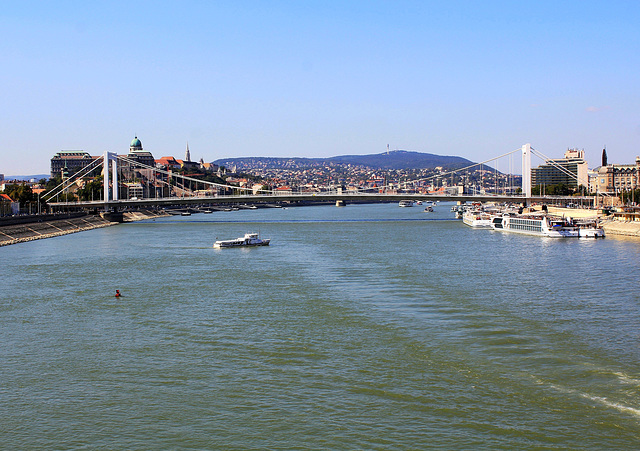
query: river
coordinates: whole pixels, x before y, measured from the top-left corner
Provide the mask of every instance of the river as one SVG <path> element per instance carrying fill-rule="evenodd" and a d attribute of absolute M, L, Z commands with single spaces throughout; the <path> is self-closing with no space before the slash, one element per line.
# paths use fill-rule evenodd
<path fill-rule="evenodd" d="M 448 204 L 439 204 L 431 214 L 419 207 L 398 208 L 396 203 L 247 210 L 148 220 L 1 248 L 3 283 L 0 353 L 0 441 L 3 449 L 499 449 L 630 449 L 640 447 L 640 265 L 640 241 L 608 237 L 604 240 L 557 240 L 471 229 L 452 219 Z M 235 238 L 253 230 L 272 240 L 269 247 L 213 250 L 213 240 Z M 118 288 L 124 297 L 113 297 Z"/>

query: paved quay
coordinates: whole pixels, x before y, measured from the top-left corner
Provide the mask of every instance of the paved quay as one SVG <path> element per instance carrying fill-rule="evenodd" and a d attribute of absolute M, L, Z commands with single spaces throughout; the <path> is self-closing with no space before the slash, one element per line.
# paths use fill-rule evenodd
<path fill-rule="evenodd" d="M 628 222 L 621 221 L 610 219 L 606 219 L 600 222 L 605 231 L 605 235 L 608 236 L 615 235 L 640 238 L 640 221 Z"/>

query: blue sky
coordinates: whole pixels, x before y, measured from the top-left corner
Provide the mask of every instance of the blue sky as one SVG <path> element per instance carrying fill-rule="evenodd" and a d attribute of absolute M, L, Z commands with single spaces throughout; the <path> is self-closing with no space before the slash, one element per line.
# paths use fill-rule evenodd
<path fill-rule="evenodd" d="M 96 156 L 106 150 L 126 153 L 135 134 L 156 158 L 166 155 L 182 156 L 188 140 L 192 158 L 210 161 L 220 158 L 248 156 L 323 156 L 380 153 L 390 148 L 460 156 L 479 162 L 513 150 L 528 142 L 549 157 L 561 157 L 566 147 L 584 148 L 591 167 L 598 166 L 602 147 L 606 144 L 610 162 L 631 163 L 640 152 L 640 2 L 634 1 L 446 1 L 298 1 L 11 2 L 0 9 L 1 106 L 0 173 L 15 175 L 49 173 L 49 158 L 59 150 L 83 149 Z"/>

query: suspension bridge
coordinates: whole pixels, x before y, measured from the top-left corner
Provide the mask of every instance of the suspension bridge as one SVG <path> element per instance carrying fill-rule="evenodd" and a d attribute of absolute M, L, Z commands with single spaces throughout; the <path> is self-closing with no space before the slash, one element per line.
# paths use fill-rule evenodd
<path fill-rule="evenodd" d="M 531 155 L 535 155 L 547 161 L 553 161 L 534 149 L 528 143 L 520 148 L 483 162 L 417 180 L 405 181 L 401 186 L 388 184 L 382 187 L 345 190 L 339 187 L 315 192 L 293 191 L 282 193 L 276 191 L 211 182 L 140 163 L 134 159 L 107 151 L 89 165 L 61 183 L 44 197 L 52 211 L 99 210 L 106 212 L 120 211 L 133 208 L 204 207 L 211 205 L 269 205 L 287 203 L 331 203 L 396 202 L 402 200 L 432 200 L 466 202 L 486 202 L 527 203 L 536 202 L 561 203 L 569 200 L 595 206 L 596 200 L 593 196 L 579 197 L 555 196 L 531 196 Z M 455 174 L 460 175 L 493 162 L 495 177 L 491 190 L 481 186 L 464 185 L 464 176 L 462 184 L 449 187 L 448 191 L 432 192 L 416 192 L 415 187 L 436 179 L 442 180 Z M 101 170 L 103 177 L 102 188 L 99 199 L 68 201 L 68 193 L 73 185 L 82 178 Z M 522 183 L 516 186 L 508 180 L 513 178 L 512 157 L 516 154 L 521 154 Z M 509 158 L 509 169 L 506 185 L 498 186 L 498 159 Z M 134 195 L 123 189 L 124 180 L 138 180 L 139 191 Z M 557 168 L 573 178 L 578 177 L 564 168 Z M 588 186 L 588 180 L 577 180 L 578 185 Z"/>

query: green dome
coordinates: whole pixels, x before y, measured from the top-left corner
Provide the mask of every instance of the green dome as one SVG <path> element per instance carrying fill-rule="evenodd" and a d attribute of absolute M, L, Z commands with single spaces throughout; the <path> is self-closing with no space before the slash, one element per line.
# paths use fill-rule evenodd
<path fill-rule="evenodd" d="M 132 141 L 130 145 L 130 147 L 135 148 L 142 148 L 142 145 L 140 140 L 136 137 Z"/>

